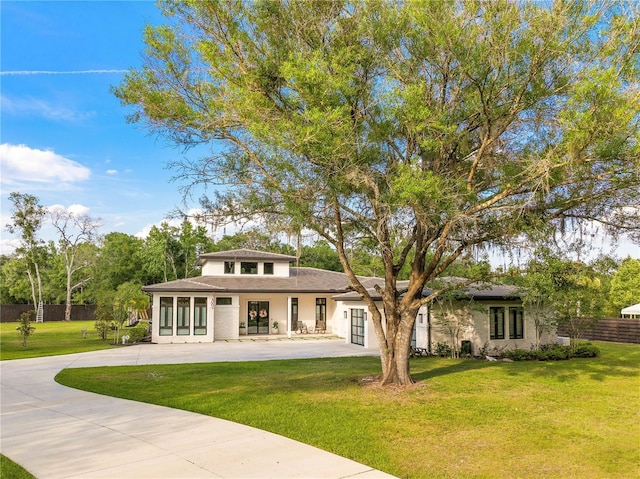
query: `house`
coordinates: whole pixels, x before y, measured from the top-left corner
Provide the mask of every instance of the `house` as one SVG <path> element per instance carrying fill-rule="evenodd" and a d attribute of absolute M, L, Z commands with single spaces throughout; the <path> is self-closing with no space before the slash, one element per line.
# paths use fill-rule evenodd
<path fill-rule="evenodd" d="M 621 309 L 621 317 L 623 318 L 627 317 L 630 318 L 640 318 L 640 303 Z"/>
<path fill-rule="evenodd" d="M 312 332 L 318 330 L 343 338 L 346 342 L 361 345 L 366 348 L 377 348 L 373 326 L 367 321 L 368 309 L 358 294 L 353 291 L 345 274 L 313 268 L 290 266 L 297 258 L 287 255 L 243 249 L 201 255 L 198 261 L 202 268 L 201 276 L 146 286 L 143 290 L 152 295 L 152 343 L 193 343 L 237 339 L 244 335 L 292 336 L 302 323 Z M 487 344 L 491 347 L 527 347 L 535 342 L 535 331 L 525 315 L 520 298 L 513 286 L 466 287 L 465 294 L 454 302 L 441 302 L 431 307 L 423 306 L 417 316 L 412 345 L 432 351 L 437 342 L 452 342 L 458 347 L 464 342 L 476 352 Z M 375 284 L 382 285 L 381 278 L 360 277 L 361 282 L 371 293 L 382 312 L 382 303 L 374 288 Z"/>
<path fill-rule="evenodd" d="M 292 256 L 242 249 L 200 255 L 198 262 L 202 268 L 200 277 L 177 280 L 143 287 L 144 291 L 152 294 L 152 343 L 179 343 L 210 342 L 217 340 L 238 339 L 241 334 L 254 335 L 290 335 L 297 330 L 299 321 L 313 332 L 317 326 L 327 333 L 335 333 L 334 329 L 337 304 L 331 299 L 333 295 L 347 291 L 349 282 L 345 274 L 312 268 L 300 268 L 290 266 L 297 259 Z M 273 327 L 277 322 L 277 332 Z M 365 283 L 370 280 L 362 278 Z"/>

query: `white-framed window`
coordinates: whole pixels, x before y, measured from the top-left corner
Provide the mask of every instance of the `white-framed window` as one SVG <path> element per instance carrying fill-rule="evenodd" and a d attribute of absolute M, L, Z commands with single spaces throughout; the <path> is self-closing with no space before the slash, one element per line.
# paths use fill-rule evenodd
<path fill-rule="evenodd" d="M 207 298 L 203 297 L 195 297 L 194 300 L 194 335 L 207 335 Z"/>
<path fill-rule="evenodd" d="M 177 335 L 190 335 L 190 307 L 191 297 L 177 297 Z"/>
<path fill-rule="evenodd" d="M 173 335 L 173 297 L 160 297 L 160 307 L 159 330 L 159 336 L 169 336 Z"/>

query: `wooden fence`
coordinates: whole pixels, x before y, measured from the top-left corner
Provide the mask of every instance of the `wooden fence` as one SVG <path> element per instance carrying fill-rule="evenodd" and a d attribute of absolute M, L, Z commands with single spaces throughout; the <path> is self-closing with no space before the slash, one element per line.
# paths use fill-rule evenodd
<path fill-rule="evenodd" d="M 27 311 L 32 311 L 35 309 L 33 305 L 27 304 L 20 304 L 6 305 L 0 305 L 0 322 L 13 322 L 19 320 L 21 314 Z M 95 320 L 96 305 L 71 305 L 71 320 Z M 44 322 L 53 321 L 64 321 L 66 305 L 51 305 L 43 304 L 44 318 Z M 35 313 L 32 319 L 35 321 Z"/>
<path fill-rule="evenodd" d="M 620 318 L 603 318 L 593 326 L 585 330 L 581 334 L 581 339 L 615 342 L 626 343 L 633 343 L 640 344 L 640 319 Z M 558 327 L 558 336 L 569 336 L 567 327 Z"/>

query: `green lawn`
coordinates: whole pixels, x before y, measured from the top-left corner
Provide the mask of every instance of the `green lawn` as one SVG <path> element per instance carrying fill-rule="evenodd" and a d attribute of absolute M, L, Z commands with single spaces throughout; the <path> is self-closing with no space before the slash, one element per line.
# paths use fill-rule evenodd
<path fill-rule="evenodd" d="M 12 461 L 4 455 L 0 454 L 0 477 L 8 479 L 34 479 L 36 478 L 27 471 L 17 464 Z"/>
<path fill-rule="evenodd" d="M 56 379 L 63 384 L 96 392 L 198 412 L 261 428 L 308 443 L 404 478 L 631 478 L 640 477 L 640 346 L 600 343 L 602 357 L 558 362 L 490 362 L 433 358 L 412 359 L 412 372 L 418 383 L 412 387 L 383 389 L 364 385 L 359 379 L 379 373 L 379 360 L 370 357 L 236 363 L 221 363 L 63 370 Z"/>
<path fill-rule="evenodd" d="M 95 321 L 72 321 L 70 322 L 57 322 L 31 323 L 36 329 L 28 338 L 26 349 L 22 345 L 22 339 L 16 328 L 20 326 L 18 322 L 0 323 L 0 359 L 5 360 L 57 355 L 90 351 L 114 347 L 111 336 L 107 341 L 102 341 L 94 328 Z M 88 330 L 86 339 L 82 338 L 82 328 Z"/>

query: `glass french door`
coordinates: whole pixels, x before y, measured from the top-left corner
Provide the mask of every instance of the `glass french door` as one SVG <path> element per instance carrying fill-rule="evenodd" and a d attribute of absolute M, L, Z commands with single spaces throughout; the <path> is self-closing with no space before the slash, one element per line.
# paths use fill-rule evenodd
<path fill-rule="evenodd" d="M 248 318 L 247 325 L 248 323 L 247 334 L 269 334 L 269 301 L 248 301 Z"/>
<path fill-rule="evenodd" d="M 351 309 L 351 343 L 364 346 L 364 309 Z"/>

